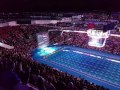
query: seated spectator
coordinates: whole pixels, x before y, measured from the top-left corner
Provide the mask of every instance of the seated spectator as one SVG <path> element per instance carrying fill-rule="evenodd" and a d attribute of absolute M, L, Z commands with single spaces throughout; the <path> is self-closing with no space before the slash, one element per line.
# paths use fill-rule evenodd
<path fill-rule="evenodd" d="M 37 82 L 37 84 L 36 84 L 39 89 L 40 90 L 46 90 L 45 83 L 45 79 L 43 77 L 39 76 Z"/>
<path fill-rule="evenodd" d="M 0 87 L 4 89 L 2 90 L 6 89 L 11 90 L 15 90 L 15 86 L 19 83 L 20 80 L 15 72 L 13 72 L 14 67 L 14 63 L 12 61 L 8 61 L 6 65 L 7 65 L 6 68 L 7 69 L 1 72 L 0 73 Z"/>
<path fill-rule="evenodd" d="M 66 90 L 78 90 L 76 86 L 74 86 L 72 82 L 69 82 L 67 86 Z"/>

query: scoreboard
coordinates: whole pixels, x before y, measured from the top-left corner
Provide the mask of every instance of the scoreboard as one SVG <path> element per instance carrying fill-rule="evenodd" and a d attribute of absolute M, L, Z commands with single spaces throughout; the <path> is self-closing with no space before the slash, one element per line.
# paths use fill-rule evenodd
<path fill-rule="evenodd" d="M 49 38 L 48 33 L 37 33 L 37 37 L 38 47 L 41 47 L 39 48 L 44 47 L 45 47 L 49 45 Z"/>
<path fill-rule="evenodd" d="M 91 29 L 87 30 L 87 32 L 88 36 L 90 36 L 98 38 L 108 38 L 110 33 L 110 31 L 104 32 L 101 30 L 96 30 Z"/>
<path fill-rule="evenodd" d="M 88 44 L 89 46 L 100 47 L 104 47 L 106 42 L 106 40 L 109 36 L 110 35 L 110 31 L 104 32 L 101 30 L 96 30 L 90 29 L 88 30 L 87 31 L 87 35 L 89 36 L 89 40 Z"/>

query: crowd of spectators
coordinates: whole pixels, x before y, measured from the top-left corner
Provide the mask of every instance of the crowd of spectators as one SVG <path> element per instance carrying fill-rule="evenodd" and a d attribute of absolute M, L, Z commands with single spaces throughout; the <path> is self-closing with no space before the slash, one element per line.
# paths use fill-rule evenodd
<path fill-rule="evenodd" d="M 83 29 L 85 30 L 93 28 L 98 30 L 105 29 L 109 29 L 109 30 L 114 28 L 116 24 L 117 25 L 118 24 L 120 19 L 119 14 L 109 13 L 80 13 L 80 15 L 73 16 L 71 17 L 67 17 L 68 21 L 66 21 L 66 19 L 62 21 L 62 19 L 59 23 L 58 21 L 57 24 L 49 25 L 50 26 L 56 26 L 65 28 L 69 28 L 70 27 L 74 29 L 72 30 L 78 30 Z M 61 18 L 63 19 L 66 17 Z"/>
<path fill-rule="evenodd" d="M 33 60 L 32 57 L 31 53 L 37 46 L 36 33 L 43 32 L 41 31 L 46 31 L 51 28 L 49 28 L 37 26 L 26 25 L 24 26 L 8 27 L 4 27 L 0 28 L 0 41 L 7 44 L 15 46 L 14 47 L 14 49 L 10 50 L 0 47 L 0 90 L 109 90 L 101 86 L 96 85 L 93 83 L 87 81 L 82 78 L 77 78 L 67 73 L 63 72 L 51 67 L 44 64 L 39 63 Z M 71 32 L 70 36 L 72 37 L 73 34 Z M 74 38 L 77 39 L 77 38 L 78 37 Z"/>

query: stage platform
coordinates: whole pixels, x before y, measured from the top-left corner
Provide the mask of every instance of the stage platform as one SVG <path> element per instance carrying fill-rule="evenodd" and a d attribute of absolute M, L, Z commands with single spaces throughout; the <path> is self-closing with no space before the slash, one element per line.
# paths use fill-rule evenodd
<path fill-rule="evenodd" d="M 38 62 L 43 63 L 58 69 L 64 72 L 68 72 L 68 73 L 73 75 L 77 77 L 84 78 L 87 80 L 96 84 L 99 85 L 109 88 L 111 90 L 120 90 L 120 55 L 116 55 L 99 51 L 95 50 L 88 49 L 76 47 L 70 46 L 66 46 L 62 45 L 64 46 L 50 46 L 45 49 L 39 48 L 35 49 L 35 50 L 33 53 L 33 59 L 37 61 Z M 50 53 L 47 53 L 48 52 Z"/>

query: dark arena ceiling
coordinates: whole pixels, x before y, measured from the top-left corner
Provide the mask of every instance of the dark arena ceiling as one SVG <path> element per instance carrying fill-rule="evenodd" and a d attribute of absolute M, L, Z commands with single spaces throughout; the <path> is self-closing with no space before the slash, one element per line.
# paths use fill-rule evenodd
<path fill-rule="evenodd" d="M 32 11 L 30 12 L 43 11 L 41 12 L 46 11 L 58 11 L 56 12 L 63 11 L 63 12 L 66 11 L 64 12 L 69 11 L 67 12 L 72 11 L 77 11 L 75 12 L 82 11 L 98 10 L 111 11 L 120 11 L 120 0 L 0 0 L 0 12 L 17 12 L 30 11 L 28 12 Z"/>

